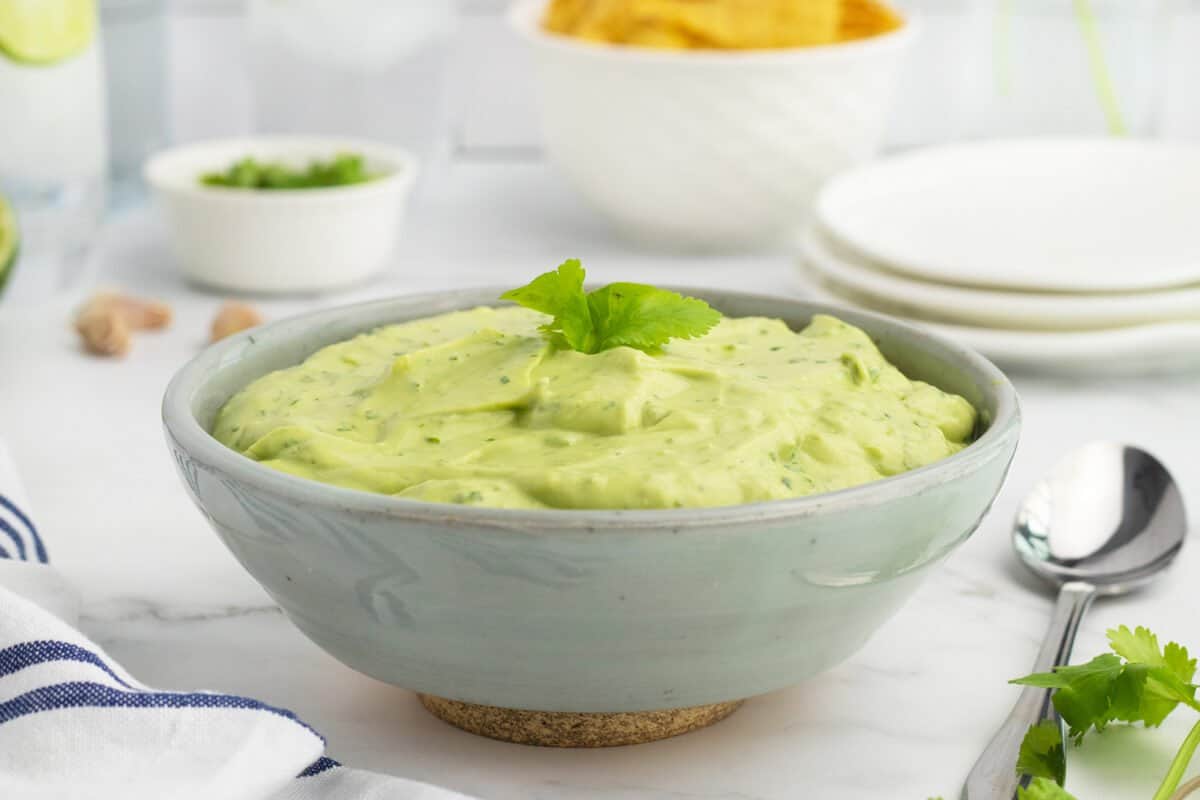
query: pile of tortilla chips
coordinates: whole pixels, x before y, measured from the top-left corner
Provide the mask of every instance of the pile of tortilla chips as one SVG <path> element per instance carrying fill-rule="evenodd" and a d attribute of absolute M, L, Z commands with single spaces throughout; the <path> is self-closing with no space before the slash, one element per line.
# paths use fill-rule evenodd
<path fill-rule="evenodd" d="M 672 49 L 773 49 L 812 46 L 863 38 L 891 31 L 903 24 L 897 14 L 878 0 L 552 0 L 543 23 L 548 31 L 600 42 Z"/>

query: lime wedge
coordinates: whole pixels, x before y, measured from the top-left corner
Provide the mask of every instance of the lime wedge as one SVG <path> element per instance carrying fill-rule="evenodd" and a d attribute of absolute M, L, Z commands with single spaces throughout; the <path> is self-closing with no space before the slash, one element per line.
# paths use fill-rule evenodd
<path fill-rule="evenodd" d="M 17 257 L 19 237 L 15 214 L 10 206 L 3 196 L 0 196 L 0 292 L 4 286 L 12 272 Z"/>
<path fill-rule="evenodd" d="M 96 23 L 95 0 L 0 0 L 0 53 L 19 63 L 29 65 L 49 65 L 68 59 L 85 49 L 94 40 Z"/>

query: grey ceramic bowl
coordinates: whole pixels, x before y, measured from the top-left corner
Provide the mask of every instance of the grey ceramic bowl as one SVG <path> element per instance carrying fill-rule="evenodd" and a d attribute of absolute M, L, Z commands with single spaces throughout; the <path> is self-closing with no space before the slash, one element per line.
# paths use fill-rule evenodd
<path fill-rule="evenodd" d="M 965 396 L 982 411 L 987 424 L 976 442 L 942 462 L 861 487 L 801 499 L 708 509 L 652 511 L 546 511 L 502 510 L 421 503 L 331 487 L 273 471 L 224 447 L 207 433 L 218 410 L 232 394 L 263 374 L 298 363 L 315 350 L 377 326 L 495 302 L 495 289 L 398 298 L 307 314 L 237 336 L 208 349 L 176 375 L 165 395 L 164 418 L 170 446 L 190 493 L 227 546 L 307 636 L 353 669 L 408 689 L 470 703 L 558 712 L 616 712 L 679 708 L 746 698 L 794 684 L 848 658 L 897 610 L 933 566 L 973 533 L 1001 486 L 1019 436 L 1018 400 L 1008 380 L 984 357 L 884 317 L 801 301 L 708 290 L 682 289 L 733 316 L 766 315 L 803 327 L 815 312 L 833 313 L 871 333 L 887 357 L 908 374 Z"/>

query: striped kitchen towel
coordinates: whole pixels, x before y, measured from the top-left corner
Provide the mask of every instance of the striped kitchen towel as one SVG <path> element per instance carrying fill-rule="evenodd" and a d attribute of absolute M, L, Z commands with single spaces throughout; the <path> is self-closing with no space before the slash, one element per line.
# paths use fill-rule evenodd
<path fill-rule="evenodd" d="M 70 624 L 78 604 L 72 589 L 51 567 L 45 541 L 30 511 L 10 459 L 0 442 L 0 798 L 7 800 L 382 800 L 452 800 L 466 796 L 421 783 L 344 768 L 324 755 L 325 739 L 291 712 L 250 698 L 210 692 L 167 692 L 145 687 Z"/>
<path fill-rule="evenodd" d="M 0 442 L 0 558 L 44 564 L 48 563 L 48 555 L 39 532 L 26 511 L 28 505 L 22 486 L 18 483 L 13 463 L 2 442 Z"/>

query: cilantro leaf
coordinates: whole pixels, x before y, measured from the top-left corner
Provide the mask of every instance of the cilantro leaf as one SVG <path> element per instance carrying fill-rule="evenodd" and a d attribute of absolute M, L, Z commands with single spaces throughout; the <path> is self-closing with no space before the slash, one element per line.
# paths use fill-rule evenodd
<path fill-rule="evenodd" d="M 597 333 L 599 351 L 623 345 L 644 350 L 654 349 L 674 338 L 688 339 L 703 335 L 719 322 L 720 314 L 701 300 L 684 297 L 676 293 L 641 284 L 629 283 L 613 283 L 588 295 L 588 304 Z"/>
<path fill-rule="evenodd" d="M 1112 651 L 1132 664 L 1143 664 L 1154 667 L 1165 667 L 1178 679 L 1180 684 L 1189 684 L 1195 676 L 1197 664 L 1196 659 L 1189 659 L 1187 649 L 1173 642 L 1168 644 L 1165 649 L 1160 649 L 1156 635 L 1140 625 L 1132 633 L 1126 625 L 1106 632 Z"/>
<path fill-rule="evenodd" d="M 556 271 L 543 274 L 526 286 L 506 292 L 501 297 L 553 317 L 542 329 L 570 349 L 589 354 L 623 346 L 651 352 L 675 338 L 689 339 L 704 335 L 720 321 L 722 315 L 702 301 L 648 285 L 632 283 L 615 283 L 590 293 L 583 289 L 586 274 L 578 260 L 570 260 L 559 266 Z"/>
<path fill-rule="evenodd" d="M 1139 625 L 1133 633 L 1127 626 L 1123 626 L 1107 631 L 1107 637 L 1111 649 L 1114 653 L 1132 663 L 1139 663 L 1153 665 L 1162 665 L 1164 661 L 1164 656 L 1158 644 L 1157 637 L 1147 629 Z"/>
<path fill-rule="evenodd" d="M 1128 699 L 1118 711 L 1116 718 L 1130 722 L 1143 721 L 1148 727 L 1157 727 L 1181 702 L 1193 706 L 1196 687 L 1189 685 L 1196 672 L 1196 659 L 1189 659 L 1187 649 L 1173 642 L 1165 650 L 1160 649 L 1156 635 L 1140 625 L 1133 632 L 1125 625 L 1107 632 L 1111 650 L 1131 664 L 1126 671 L 1131 673 L 1144 672 L 1145 678 L 1129 677 L 1131 683 L 1141 682 L 1141 692 L 1136 698 L 1136 705 Z"/>
<path fill-rule="evenodd" d="M 1052 720 L 1047 720 L 1029 728 L 1022 742 L 1016 766 L 1017 774 L 1050 779 L 1061 785 L 1065 781 L 1066 763 L 1061 729 L 1059 724 Z"/>
<path fill-rule="evenodd" d="M 1018 800 L 1076 800 L 1076 798 L 1052 780 L 1042 777 L 1038 777 L 1033 780 L 1028 787 L 1023 787 L 1018 790 Z"/>
<path fill-rule="evenodd" d="M 1036 777 L 1030 783 L 1028 787 L 1019 787 L 1017 793 L 1017 800 L 1078 800 L 1059 784 L 1048 778 Z M 928 798 L 928 800 L 944 800 L 941 796 Z"/>
<path fill-rule="evenodd" d="M 1093 726 L 1099 731 L 1111 720 L 1110 711 L 1116 681 L 1124 669 L 1121 659 L 1114 654 L 1103 654 L 1082 665 L 1057 667 L 1052 672 L 1035 674 L 1012 681 L 1012 683 L 1056 689 L 1053 699 L 1054 706 L 1070 726 L 1072 737 L 1078 741 Z"/>
<path fill-rule="evenodd" d="M 593 329 L 586 295 L 583 289 L 586 274 L 578 259 L 572 259 L 565 262 L 555 270 L 539 276 L 526 286 L 511 290 L 501 295 L 501 299 L 510 300 L 520 305 L 553 316 L 553 321 L 542 328 L 548 333 L 560 333 L 570 349 L 586 352 L 593 346 Z"/>
<path fill-rule="evenodd" d="M 1197 667 L 1197 659 L 1189 659 L 1187 648 L 1171 641 L 1165 648 L 1163 663 L 1185 683 L 1192 683 Z"/>
<path fill-rule="evenodd" d="M 1078 741 L 1091 729 L 1102 731 L 1111 721 L 1140 722 L 1149 727 L 1158 726 L 1181 702 L 1199 710 L 1200 704 L 1195 699 L 1196 687 L 1190 683 L 1195 674 L 1196 661 L 1188 658 L 1186 649 L 1172 642 L 1165 650 L 1160 649 L 1156 636 L 1143 627 L 1132 631 L 1124 626 L 1107 632 L 1113 653 L 1103 654 L 1082 665 L 1057 667 L 1052 672 L 1027 676 L 1012 683 L 1056 689 L 1053 699 L 1055 707 L 1070 726 L 1072 738 Z"/>
<path fill-rule="evenodd" d="M 1128 664 L 1114 680 L 1110 702 L 1109 719 L 1132 723 L 1142 721 L 1149 727 L 1158 726 L 1179 702 L 1175 700 L 1167 700 L 1148 692 L 1148 684 L 1152 669 L 1142 664 Z"/>

